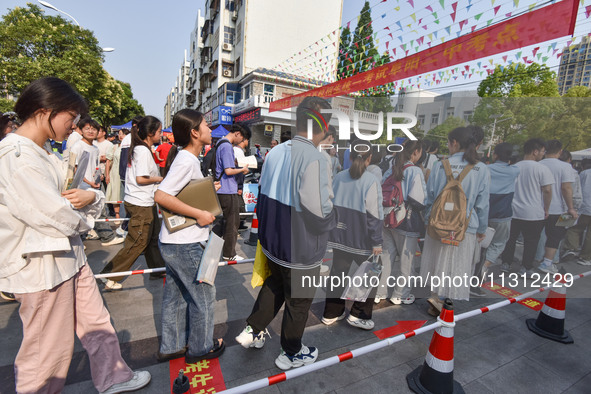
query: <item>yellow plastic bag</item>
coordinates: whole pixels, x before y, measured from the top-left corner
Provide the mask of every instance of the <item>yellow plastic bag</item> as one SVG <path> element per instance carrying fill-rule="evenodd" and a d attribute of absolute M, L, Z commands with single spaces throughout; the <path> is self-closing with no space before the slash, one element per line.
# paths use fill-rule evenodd
<path fill-rule="evenodd" d="M 258 286 L 262 286 L 265 280 L 271 273 L 268 264 L 266 255 L 263 253 L 262 248 L 260 241 L 257 241 L 257 246 L 251 282 L 251 285 L 254 289 Z"/>

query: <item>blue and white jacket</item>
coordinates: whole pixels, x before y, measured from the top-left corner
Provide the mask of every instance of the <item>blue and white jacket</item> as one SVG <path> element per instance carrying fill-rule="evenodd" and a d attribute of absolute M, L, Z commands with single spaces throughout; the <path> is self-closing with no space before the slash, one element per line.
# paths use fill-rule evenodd
<path fill-rule="evenodd" d="M 329 232 L 336 226 L 336 214 L 329 196 L 330 192 L 327 162 L 311 141 L 297 135 L 291 140 L 277 146 L 268 153 L 261 175 L 257 211 L 259 222 L 259 239 L 265 255 L 275 263 L 288 268 L 301 269 L 313 268 L 320 265 L 325 254 Z"/>
<path fill-rule="evenodd" d="M 513 213 L 512 206 L 512 202 L 515 190 L 515 181 L 520 171 L 518 167 L 501 161 L 497 161 L 487 166 L 489 170 L 491 179 L 490 185 L 489 214 L 489 222 L 501 222 L 511 220 Z"/>
<path fill-rule="evenodd" d="M 490 173 L 486 165 L 480 162 L 478 162 L 462 181 L 462 187 L 467 198 L 467 208 L 466 217 L 470 217 L 469 227 L 466 232 L 472 234 L 479 233 L 484 234 L 488 226 Z M 443 166 L 440 160 L 434 166 L 427 183 L 427 208 L 425 214 L 426 223 L 428 223 L 431 208 L 435 200 L 446 184 L 447 180 Z M 464 152 L 458 152 L 448 158 L 454 178 L 457 178 L 468 162 L 463 159 Z"/>
<path fill-rule="evenodd" d="M 347 252 L 362 255 L 372 254 L 372 247 L 381 247 L 382 242 L 383 211 L 381 186 L 376 176 L 366 170 L 359 179 L 351 178 L 349 170 L 345 170 L 336 175 L 333 182 L 334 198 L 334 206 L 338 216 L 338 221 L 335 228 L 330 232 L 328 245 L 333 248 Z"/>

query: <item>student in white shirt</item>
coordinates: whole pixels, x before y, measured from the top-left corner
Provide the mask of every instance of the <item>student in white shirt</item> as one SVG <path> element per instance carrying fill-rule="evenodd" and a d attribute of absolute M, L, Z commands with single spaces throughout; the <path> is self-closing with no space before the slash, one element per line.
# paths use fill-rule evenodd
<path fill-rule="evenodd" d="M 162 180 L 159 169 L 154 160 L 150 147 L 160 140 L 162 125 L 158 119 L 152 116 L 146 116 L 138 124 L 137 133 L 132 133 L 132 140 L 130 149 L 129 160 L 131 165 L 128 169 L 126 175 L 124 204 L 126 212 L 131 214 L 124 246 L 119 252 L 103 270 L 102 273 L 127 271 L 141 254 L 145 252 L 146 261 L 149 268 L 159 268 L 165 266 L 157 244 L 161 225 L 154 196 L 157 186 Z M 123 286 L 119 283 L 124 277 L 115 277 L 108 280 L 105 285 L 108 290 L 119 290 Z M 154 279 L 162 278 L 162 274 L 151 274 L 149 278 Z"/>
<path fill-rule="evenodd" d="M 0 232 L 0 243 L 4 249 L 0 261 L 0 290 L 12 292 L 20 305 L 19 311 L 23 328 L 23 339 L 15 361 L 16 389 L 18 393 L 60 393 L 65 384 L 77 335 L 88 353 L 94 386 L 100 392 L 116 393 L 137 390 L 150 382 L 150 373 L 145 371 L 132 372 L 121 356 L 118 339 L 86 258 L 79 234 L 89 230 L 104 205 L 104 195 L 100 191 L 73 189 L 63 192 L 66 168 L 60 157 L 42 148 L 48 139 L 63 140 L 67 133 L 87 109 L 84 99 L 65 81 L 51 77 L 36 80 L 24 89 L 15 105 L 15 110 L 23 123 L 19 129 L 5 138 L 0 144 L 0 212 L 4 224 Z"/>
<path fill-rule="evenodd" d="M 512 203 L 512 217 L 509 238 L 501 255 L 502 262 L 501 271 L 510 272 L 512 263 L 514 259 L 516 242 L 519 234 L 523 234 L 524 242 L 522 265 L 518 274 L 533 274 L 533 265 L 536 249 L 545 221 L 548 217 L 550 204 L 552 197 L 552 186 L 554 182 L 552 174 L 547 167 L 538 163 L 546 153 L 546 143 L 537 137 L 524 142 L 524 159 L 515 165 L 520 171 L 515 183 L 515 190 Z"/>
<path fill-rule="evenodd" d="M 191 180 L 203 178 L 198 157 L 204 145 L 211 143 L 211 132 L 202 113 L 189 109 L 183 109 L 175 114 L 172 123 L 172 129 L 176 145 L 171 148 L 165 170 L 166 176 L 156 192 L 155 199 L 159 205 L 175 213 L 193 218 L 197 221 L 196 225 L 170 233 L 166 226 L 162 226 L 159 239 L 159 247 L 166 264 L 167 279 L 164 290 L 162 306 L 162 337 L 158 359 L 163 361 L 184 356 L 187 363 L 193 363 L 206 359 L 216 358 L 224 351 L 225 345 L 221 339 L 213 340 L 214 318 L 215 286 L 205 283 L 195 283 L 210 230 L 209 225 L 216 219 L 211 213 L 194 208 L 180 201 L 176 196 Z M 177 147 L 182 148 L 179 152 Z"/>
<path fill-rule="evenodd" d="M 569 213 L 574 219 L 578 219 L 578 213 L 574 207 L 573 192 L 573 185 L 575 181 L 575 176 L 571 165 L 558 159 L 562 153 L 562 143 L 557 140 L 551 140 L 547 142 L 546 157 L 540 163 L 549 169 L 554 178 L 552 194 L 552 198 L 549 209 L 549 214 L 545 222 L 544 228 L 547 239 L 545 245 L 545 251 L 544 258 L 538 268 L 541 271 L 553 274 L 558 272 L 556 265 L 552 263 L 560 243 L 565 236 L 567 231 L 566 227 L 555 226 L 561 214 Z"/>

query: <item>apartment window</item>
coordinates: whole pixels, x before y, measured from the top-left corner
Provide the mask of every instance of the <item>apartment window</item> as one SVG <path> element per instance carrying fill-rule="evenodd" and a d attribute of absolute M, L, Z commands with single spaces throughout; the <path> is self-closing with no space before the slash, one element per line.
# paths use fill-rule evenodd
<path fill-rule="evenodd" d="M 418 119 L 419 126 L 423 126 L 425 122 L 425 115 L 420 115 L 419 114 Z"/>
<path fill-rule="evenodd" d="M 238 57 L 235 62 L 235 77 L 236 77 L 240 76 L 241 72 L 240 65 L 240 58 Z"/>
<path fill-rule="evenodd" d="M 243 88 L 243 98 L 246 99 L 250 98 L 251 94 L 251 85 L 248 85 Z"/>
<path fill-rule="evenodd" d="M 241 42 L 242 34 L 242 23 L 241 21 L 237 24 L 236 31 L 236 35 L 235 40 L 236 44 L 240 43 Z"/>
<path fill-rule="evenodd" d="M 236 7 L 235 6 L 235 1 L 231 0 L 226 0 L 225 4 L 225 8 L 230 11 L 234 11 Z"/>
<path fill-rule="evenodd" d="M 439 114 L 432 114 L 431 121 L 431 123 L 432 125 L 440 123 L 439 122 Z"/>
<path fill-rule="evenodd" d="M 275 86 L 271 84 L 264 84 L 264 88 L 263 91 L 265 96 L 274 96 L 275 90 Z"/>
<path fill-rule="evenodd" d="M 402 104 L 398 104 L 397 107 L 399 111 L 403 111 L 404 107 L 404 105 Z"/>
<path fill-rule="evenodd" d="M 447 109 L 446 113 L 446 117 L 450 117 L 454 116 L 454 111 L 456 110 L 452 107 L 451 107 Z"/>
<path fill-rule="evenodd" d="M 229 44 L 234 44 L 234 41 L 235 29 L 227 26 L 224 26 L 224 43 Z"/>
<path fill-rule="evenodd" d="M 470 119 L 473 113 L 473 111 L 464 111 L 463 116 L 463 117 L 466 122 L 470 122 Z"/>

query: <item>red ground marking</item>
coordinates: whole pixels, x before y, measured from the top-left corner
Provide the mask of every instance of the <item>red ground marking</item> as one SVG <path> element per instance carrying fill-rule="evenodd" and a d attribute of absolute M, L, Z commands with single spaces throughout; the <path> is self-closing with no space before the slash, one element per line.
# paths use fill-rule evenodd
<path fill-rule="evenodd" d="M 515 298 L 522 294 L 514 290 L 506 288 L 494 282 L 493 282 L 491 286 L 491 282 L 486 282 L 480 287 L 484 288 L 509 299 L 512 303 L 515 302 Z M 537 300 L 532 298 L 527 298 L 517 302 L 531 309 L 536 311 L 540 311 L 543 306 L 543 302 Z"/>
<path fill-rule="evenodd" d="M 190 387 L 189 393 L 194 394 L 204 392 L 209 394 L 219 392 L 226 389 L 220 365 L 218 359 L 204 360 L 194 364 L 185 364 L 185 357 L 169 361 L 170 384 L 171 394 L 174 381 L 178 376 L 179 370 L 183 370 L 185 375 L 189 379 Z"/>
<path fill-rule="evenodd" d="M 375 331 L 374 330 L 374 334 L 380 339 L 384 339 L 398 335 L 406 332 L 415 330 L 423 326 L 428 320 L 411 320 L 409 321 L 395 321 L 399 324 L 390 327 Z"/>

